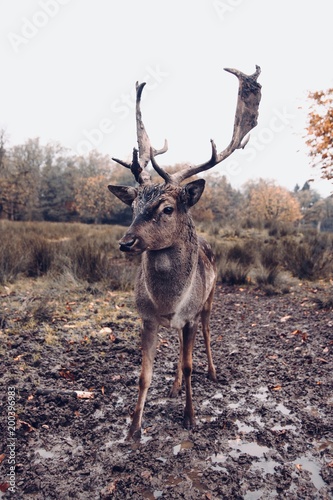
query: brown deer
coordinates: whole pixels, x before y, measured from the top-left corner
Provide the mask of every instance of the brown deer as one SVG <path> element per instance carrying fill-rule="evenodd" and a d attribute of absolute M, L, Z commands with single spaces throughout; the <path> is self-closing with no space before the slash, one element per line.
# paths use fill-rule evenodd
<path fill-rule="evenodd" d="M 177 371 L 169 397 L 176 397 L 181 389 L 183 374 L 185 381 L 186 399 L 183 424 L 187 429 L 195 425 L 191 381 L 193 348 L 198 325 L 201 320 L 208 362 L 208 377 L 216 382 L 216 372 L 211 355 L 209 322 L 216 279 L 216 270 L 213 253 L 208 243 L 197 235 L 189 209 L 199 201 L 206 182 L 200 178 L 184 185 L 182 181 L 211 168 L 225 159 L 236 149 L 244 148 L 248 140 L 245 135 L 257 124 L 258 110 L 261 94 L 261 86 L 257 81 L 261 69 L 256 65 L 256 71 L 251 77 L 233 69 L 225 69 L 239 78 L 239 90 L 232 141 L 224 151 L 217 153 L 215 143 L 211 140 L 212 152 L 209 161 L 197 166 L 188 165 L 182 170 L 171 175 L 158 166 L 154 157 L 168 150 L 166 141 L 161 151 L 153 149 L 142 121 L 140 105 L 142 91 L 146 83 L 136 84 L 136 114 L 138 149 L 134 149 L 131 164 L 114 158 L 113 160 L 130 169 L 138 183 L 138 187 L 110 185 L 109 190 L 133 209 L 133 222 L 119 243 L 121 251 L 142 254 L 142 258 L 135 289 L 136 305 L 142 321 L 142 363 L 139 384 L 139 395 L 127 437 L 140 437 L 141 425 L 144 406 L 151 381 L 157 342 L 157 333 L 160 325 L 178 329 L 180 348 Z M 149 162 L 165 183 L 153 183 L 146 169 Z"/>

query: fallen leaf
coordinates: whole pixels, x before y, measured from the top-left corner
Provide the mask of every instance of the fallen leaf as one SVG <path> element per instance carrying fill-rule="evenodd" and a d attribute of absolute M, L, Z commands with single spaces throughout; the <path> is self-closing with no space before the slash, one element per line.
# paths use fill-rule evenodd
<path fill-rule="evenodd" d="M 15 360 L 13 361 L 18 361 L 25 355 L 23 354 L 19 355 L 13 359 Z"/>
<path fill-rule="evenodd" d="M 115 480 L 115 481 L 107 485 L 102 491 L 103 491 L 103 495 L 109 495 L 114 493 L 116 489 L 116 487 L 118 480 Z"/>
<path fill-rule="evenodd" d="M 21 420 L 17 420 L 17 426 L 18 428 L 22 427 L 25 432 L 34 432 L 36 429 L 29 423 L 25 421 Z"/>
<path fill-rule="evenodd" d="M 30 401 L 34 399 L 34 397 L 31 393 L 31 395 L 29 395 L 27 399 L 29 400 L 27 401 Z"/>
<path fill-rule="evenodd" d="M 322 358 L 317 358 L 317 360 L 323 362 L 324 363 L 328 363 L 328 361 L 326 359 Z"/>
<path fill-rule="evenodd" d="M 2 463 L 5 458 L 6 455 L 4 453 L 0 455 L 0 465 Z"/>
<path fill-rule="evenodd" d="M 94 393 L 89 391 L 74 391 L 76 394 L 78 399 L 93 399 L 94 397 Z"/>
<path fill-rule="evenodd" d="M 333 461 L 331 461 L 327 466 L 332 468 L 333 466 Z"/>
<path fill-rule="evenodd" d="M 105 392 L 104 386 L 102 386 L 101 391 L 104 396 Z"/>
<path fill-rule="evenodd" d="M 108 327 L 103 327 L 99 332 L 99 334 L 110 334 L 112 333 L 112 329 Z"/>
<path fill-rule="evenodd" d="M 59 371 L 59 375 L 64 378 L 68 380 L 73 381 L 75 380 L 75 376 L 68 370 L 63 369 Z"/>
<path fill-rule="evenodd" d="M 295 464 L 295 467 L 300 471 L 302 471 L 302 465 L 300 464 Z"/>
<path fill-rule="evenodd" d="M 8 482 L 1 482 L 0 485 L 0 491 L 5 493 L 8 489 L 10 485 Z"/>
<path fill-rule="evenodd" d="M 280 322 L 285 322 L 292 318 L 292 317 L 291 315 L 287 315 L 283 317 L 280 319 Z"/>
<path fill-rule="evenodd" d="M 150 470 L 146 470 L 141 473 L 141 477 L 145 479 L 150 479 L 151 477 L 151 472 Z"/>
<path fill-rule="evenodd" d="M 281 390 L 282 388 L 282 386 L 281 385 L 277 385 L 273 387 L 272 390 L 277 391 Z"/>

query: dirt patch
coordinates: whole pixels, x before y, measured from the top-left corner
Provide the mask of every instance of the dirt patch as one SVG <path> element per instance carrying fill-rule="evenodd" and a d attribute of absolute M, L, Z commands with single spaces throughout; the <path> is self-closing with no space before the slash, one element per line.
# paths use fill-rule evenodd
<path fill-rule="evenodd" d="M 182 429 L 183 395 L 175 401 L 166 397 L 174 374 L 178 350 L 176 334 L 162 328 L 152 384 L 144 413 L 144 430 L 140 443 L 124 441 L 136 398 L 140 365 L 139 322 L 129 296 L 98 295 L 86 292 L 79 296 L 67 296 L 61 305 L 41 297 L 32 322 L 24 306 L 28 298 L 14 292 L 2 294 L 0 316 L 2 355 L 2 402 L 8 410 L 8 392 L 15 392 L 15 456 L 8 446 L 11 441 L 6 418 L 1 418 L 1 434 L 5 437 L 1 451 L 0 497 L 43 499 L 96 499 L 105 498 L 134 499 L 176 498 L 201 499 L 330 499 L 333 494 L 332 372 L 333 314 L 331 310 L 317 309 L 314 304 L 315 290 L 268 297 L 251 288 L 218 287 L 212 317 L 212 345 L 219 382 L 213 383 L 206 378 L 206 361 L 201 331 L 197 338 L 194 359 L 193 387 L 197 426 L 192 432 Z M 15 457 L 15 475 L 10 476 L 10 460 Z M 15 494 L 9 491 L 11 477 L 15 479 Z"/>

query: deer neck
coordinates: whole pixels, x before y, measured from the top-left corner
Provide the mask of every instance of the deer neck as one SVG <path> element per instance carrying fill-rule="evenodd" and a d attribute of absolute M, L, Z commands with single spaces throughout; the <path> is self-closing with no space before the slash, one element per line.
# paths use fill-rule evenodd
<path fill-rule="evenodd" d="M 169 297 L 174 297 L 175 301 L 191 283 L 193 275 L 196 273 L 198 262 L 198 255 L 199 249 L 197 236 L 193 222 L 190 219 L 187 224 L 180 230 L 176 240 L 172 246 L 161 250 L 145 252 L 142 263 L 143 272 L 147 289 L 152 296 L 158 300 L 160 298 L 165 301 Z"/>

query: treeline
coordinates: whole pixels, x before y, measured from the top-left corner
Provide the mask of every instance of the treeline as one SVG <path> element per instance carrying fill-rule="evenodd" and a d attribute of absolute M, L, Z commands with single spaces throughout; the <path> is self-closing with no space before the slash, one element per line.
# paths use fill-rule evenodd
<path fill-rule="evenodd" d="M 128 224 L 131 219 L 131 210 L 109 193 L 107 185 L 111 183 L 131 185 L 135 184 L 134 178 L 128 170 L 114 163 L 109 156 L 102 155 L 95 150 L 86 156 L 73 155 L 59 144 L 41 145 L 39 139 L 29 139 L 24 144 L 7 147 L 4 138 L 4 133 L 0 131 L 0 219 L 24 221 L 47 221 Z M 207 183 L 201 202 L 193 208 L 193 215 L 197 222 L 212 222 L 217 221 L 221 224 L 233 224 L 236 220 L 242 227 L 272 227 L 281 223 L 290 224 L 300 223 L 315 226 L 319 229 L 333 231 L 333 201 L 331 196 L 323 200 L 306 182 L 302 187 L 296 186 L 292 193 L 270 181 L 261 179 L 247 183 L 241 190 L 234 189 L 224 176 L 212 173 L 205 176 Z M 174 169 L 182 167 L 175 165 Z"/>

